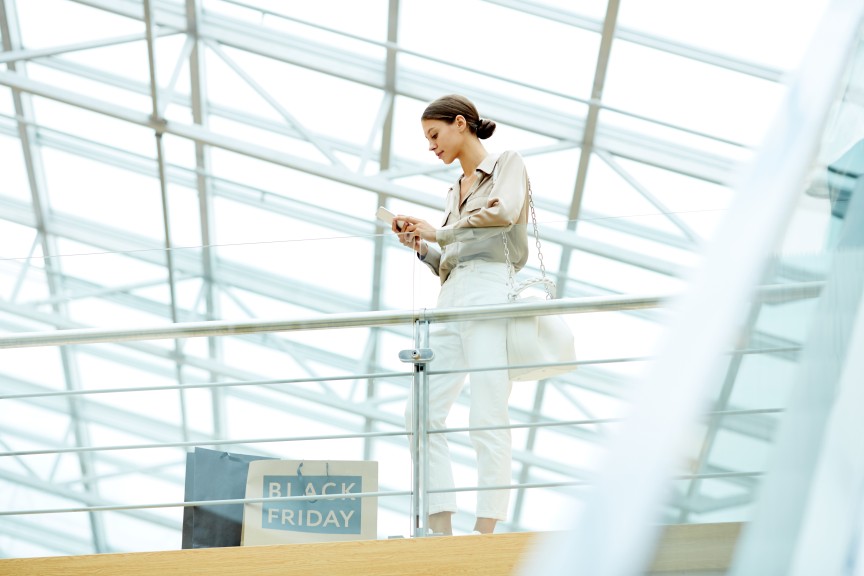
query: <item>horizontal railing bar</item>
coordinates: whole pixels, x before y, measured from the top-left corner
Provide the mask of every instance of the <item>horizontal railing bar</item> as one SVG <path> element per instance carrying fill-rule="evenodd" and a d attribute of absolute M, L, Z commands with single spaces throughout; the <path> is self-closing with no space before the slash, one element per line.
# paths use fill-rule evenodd
<path fill-rule="evenodd" d="M 284 437 L 249 439 L 216 440 L 198 439 L 200 440 L 165 443 L 153 443 L 149 444 L 77 447 L 7 452 L 0 453 L 0 457 L 15 457 L 24 456 L 95 452 L 169 448 L 185 448 L 205 446 L 246 445 L 269 443 L 294 442 L 324 440 L 355 439 L 400 436 L 407 436 L 408 432 L 404 430 L 389 432 L 350 433 L 329 435 L 294 437 Z"/>
<path fill-rule="evenodd" d="M 760 409 L 725 410 L 708 412 L 706 415 L 713 416 L 739 416 L 763 414 L 780 414 L 786 411 L 782 408 L 763 408 Z"/>
<path fill-rule="evenodd" d="M 337 499 L 375 497 L 410 496 L 412 491 L 390 491 L 386 492 L 370 492 L 327 494 L 281 497 L 251 498 L 158 503 L 117 505 L 89 506 L 73 508 L 40 509 L 20 510 L 0 510 L 0 516 L 52 514 L 76 512 L 101 512 L 183 507 L 213 506 L 262 503 L 275 503 L 297 501 L 332 500 Z"/>
<path fill-rule="evenodd" d="M 428 494 L 437 493 L 474 492 L 492 491 L 496 490 L 564 487 L 583 486 L 589 486 L 591 483 L 585 480 L 573 480 L 566 481 L 539 483 L 531 483 L 485 486 L 456 487 L 447 489 L 433 489 L 427 490 Z M 757 477 L 765 474 L 761 471 L 751 471 L 747 472 L 727 472 L 675 475 L 672 480 L 714 479 L 747 477 Z"/>
<path fill-rule="evenodd" d="M 12 457 L 90 452 L 169 448 L 183 448 L 205 446 L 234 445 L 248 445 L 270 443 L 369 438 L 405 436 L 409 434 L 406 429 L 389 432 L 348 433 L 344 434 L 313 436 L 265 438 L 261 439 L 203 440 L 168 443 L 154 443 L 150 444 L 78 447 L 8 452 L 0 452 L 0 457 Z M 622 422 L 622 418 L 598 418 L 592 419 L 522 423 L 497 426 L 445 428 L 428 430 L 427 434 L 440 434 L 479 431 L 500 430 L 599 425 Z M 710 417 L 716 416 L 721 417 L 777 413 L 782 413 L 784 409 L 776 408 L 732 410 L 708 412 L 704 415 Z"/>
<path fill-rule="evenodd" d="M 672 480 L 685 480 L 708 479 L 740 478 L 751 477 L 756 477 L 763 476 L 765 472 L 759 471 L 752 471 L 748 472 L 728 472 L 706 473 L 689 474 L 674 476 Z"/>
<path fill-rule="evenodd" d="M 575 480 L 571 481 L 548 482 L 540 483 L 528 483 L 492 486 L 486 486 L 456 487 L 448 489 L 431 489 L 427 490 L 428 494 L 437 493 L 475 492 L 499 490 L 511 490 L 520 489 L 543 488 L 569 487 L 578 486 L 588 486 L 591 484 L 584 480 Z"/>
<path fill-rule="evenodd" d="M 459 427 L 435 429 L 431 429 L 426 432 L 429 434 L 439 434 L 456 433 L 476 431 L 507 430 L 534 428 L 563 427 L 568 426 L 580 426 L 597 425 L 622 422 L 623 418 L 598 418 L 593 419 L 561 421 L 522 423 L 495 426 L 465 427 Z"/>
<path fill-rule="evenodd" d="M 85 344 L 196 337 L 231 336 L 265 332 L 301 331 L 340 328 L 372 327 L 402 324 L 412 324 L 417 321 L 442 322 L 554 314 L 633 310 L 657 307 L 668 297 L 659 295 L 620 295 L 564 299 L 514 304 L 393 311 L 374 311 L 319 315 L 272 320 L 224 321 L 191 322 L 129 328 L 85 328 L 0 335 L 0 349 L 7 348 Z"/>
<path fill-rule="evenodd" d="M 86 328 L 5 334 L 0 335 L 0 349 L 10 348 L 122 342 L 147 340 L 198 337 L 231 336 L 265 332 L 278 332 L 344 328 L 371 327 L 412 323 L 419 321 L 439 322 L 532 316 L 537 315 L 627 311 L 660 307 L 674 296 L 669 294 L 650 294 L 646 295 L 607 295 L 512 304 L 394 311 L 373 311 L 320 315 L 273 320 L 219 321 L 191 322 L 129 328 Z M 784 301 L 819 296 L 822 282 L 806 282 L 797 284 L 781 284 L 762 286 L 756 291 L 760 301 L 775 303 Z"/>
<path fill-rule="evenodd" d="M 380 491 L 371 492 L 328 494 L 280 497 L 250 498 L 159 503 L 96 506 L 69 508 L 14 510 L 0 511 L 0 516 L 38 515 L 80 512 L 100 512 L 165 508 L 213 506 L 245 504 L 270 503 L 376 497 L 408 496 L 412 495 L 412 491 Z M 505 490 L 587 486 L 591 484 L 583 480 L 570 481 L 512 484 L 507 485 L 462 487 L 428 490 L 428 494 L 437 493 L 476 492 L 498 490 Z M 709 479 L 745 477 L 757 477 L 765 474 L 759 470 L 749 472 L 731 472 L 677 475 L 673 479 L 678 480 Z"/>
<path fill-rule="evenodd" d="M 413 372 L 406 371 L 402 372 L 382 372 L 284 379 L 276 379 L 230 382 L 208 382 L 153 386 L 68 390 L 14 394 L 0 394 L 0 400 L 12 400 L 97 395 L 102 394 L 109 394 L 188 390 L 193 389 L 210 389 L 255 386 L 270 386 L 307 383 L 397 378 L 412 376 Z M 472 368 L 471 372 L 494 371 L 513 368 L 519 369 L 543 366 L 587 366 L 650 361 L 653 357 L 647 356 L 624 357 L 583 360 L 565 363 L 526 364 Z M 728 354 L 762 354 L 800 351 L 802 346 L 789 346 L 785 347 L 731 350 Z M 463 373 L 466 369 L 457 368 L 449 370 L 428 370 L 429 375 L 437 375 Z"/>
<path fill-rule="evenodd" d="M 0 394 L 0 400 L 12 400 L 30 398 L 46 398 L 136 392 L 174 391 L 179 390 L 229 388 L 228 387 L 265 386 L 350 380 L 382 379 L 412 376 L 413 372 L 390 372 L 314 377 L 228 382 L 213 382 L 119 388 L 109 388 L 78 390 L 69 390 L 35 393 L 11 394 Z"/>
<path fill-rule="evenodd" d="M 137 392 L 173 391 L 195 389 L 226 388 L 252 386 L 272 386 L 284 384 L 293 384 L 355 380 L 399 378 L 412 376 L 414 372 L 381 372 L 374 373 L 283 379 L 274 379 L 255 381 L 223 382 L 209 382 L 153 386 L 68 390 L 14 394 L 0 394 L 0 401 L 39 398 L 47 398 Z M 652 357 L 622 357 L 590 360 L 583 360 L 565 363 L 526 364 L 472 368 L 471 372 L 495 371 L 513 368 L 531 368 L 541 366 L 586 366 L 616 363 L 641 362 L 650 360 Z M 435 370 L 429 369 L 428 374 L 433 375 L 464 373 L 468 369 Z"/>
<path fill-rule="evenodd" d="M 792 283 L 785 283 L 765 285 L 757 287 L 757 298 L 759 303 L 775 304 L 804 299 L 815 298 L 819 296 L 826 283 L 823 280 Z"/>
<path fill-rule="evenodd" d="M 574 426 L 598 425 L 623 422 L 624 418 L 598 418 L 592 419 L 560 421 L 540 422 L 523 423 L 494 426 L 461 427 L 434 429 L 428 430 L 427 434 L 440 434 L 477 431 L 504 430 Z M 780 413 L 785 411 L 781 408 L 765 408 L 763 409 L 755 409 L 714 411 L 705 413 L 705 417 L 722 417 Z"/>

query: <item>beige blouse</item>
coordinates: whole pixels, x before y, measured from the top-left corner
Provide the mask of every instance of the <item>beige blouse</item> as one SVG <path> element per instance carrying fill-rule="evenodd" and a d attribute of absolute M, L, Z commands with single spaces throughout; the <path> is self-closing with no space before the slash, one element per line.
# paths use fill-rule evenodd
<path fill-rule="evenodd" d="M 448 191 L 443 222 L 437 233 L 436 241 L 441 250 L 429 245 L 427 254 L 420 259 L 440 278 L 442 284 L 446 281 L 451 271 L 461 262 L 477 259 L 506 263 L 502 233 L 507 234 L 511 262 L 517 272 L 525 265 L 528 255 L 527 228 L 529 207 L 527 201 L 528 179 L 523 160 L 516 151 L 505 151 L 499 155 L 490 153 L 477 167 L 478 177 L 464 200 L 460 205 L 460 185 L 458 181 Z"/>

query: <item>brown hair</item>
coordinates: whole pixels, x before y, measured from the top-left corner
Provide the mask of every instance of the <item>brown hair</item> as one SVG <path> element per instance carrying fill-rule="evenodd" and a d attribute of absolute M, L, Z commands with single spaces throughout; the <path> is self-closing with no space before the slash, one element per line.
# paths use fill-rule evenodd
<path fill-rule="evenodd" d="M 464 96 L 453 94 L 439 97 L 428 105 L 421 116 L 422 120 L 440 120 L 452 124 L 459 114 L 464 117 L 471 133 L 476 134 L 478 138 L 483 139 L 489 138 L 495 131 L 496 125 L 494 121 L 480 117 L 474 104 Z"/>

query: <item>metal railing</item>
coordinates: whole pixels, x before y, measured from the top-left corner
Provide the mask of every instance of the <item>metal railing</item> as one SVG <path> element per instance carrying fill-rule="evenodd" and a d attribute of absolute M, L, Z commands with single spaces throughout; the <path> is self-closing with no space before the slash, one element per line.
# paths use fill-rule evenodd
<path fill-rule="evenodd" d="M 127 328 L 88 328 L 0 335 L 0 349 L 42 346 L 52 346 L 198 337 L 229 336 L 260 333 L 359 327 L 375 327 L 407 324 L 420 321 L 439 322 L 530 316 L 548 314 L 579 313 L 632 310 L 658 307 L 669 295 L 656 295 L 636 296 L 627 295 L 578 298 L 567 298 L 544 302 L 397 311 L 377 311 L 308 316 L 269 320 L 188 322 L 164 325 Z"/>
<path fill-rule="evenodd" d="M 437 372 L 426 369 L 424 355 L 416 353 L 429 348 L 428 329 L 432 322 L 518 317 L 534 315 L 632 311 L 662 307 L 674 296 L 647 294 L 575 298 L 515 304 L 395 311 L 381 311 L 308 316 L 269 320 L 195 322 L 128 328 L 91 328 L 5 334 L 0 335 L 0 349 L 123 342 L 147 340 L 241 335 L 258 333 L 415 324 L 419 329 L 414 331 L 414 350 L 404 351 L 403 361 L 413 363 L 412 372 L 387 372 L 331 377 L 196 383 L 159 386 L 0 394 L 0 401 L 136 392 L 271 385 L 364 378 L 387 378 L 413 376 L 412 397 L 414 419 L 410 430 L 319 435 L 231 439 L 195 439 L 179 442 L 162 442 L 126 445 L 86 446 L 46 449 L 8 450 L 0 453 L 0 457 L 20 458 L 25 456 L 161 448 L 189 448 L 203 445 L 212 446 L 319 440 L 364 439 L 393 436 L 409 436 L 413 452 L 420 456 L 413 459 L 412 489 L 328 496 L 328 498 L 410 496 L 414 537 L 427 535 L 428 494 L 434 492 L 428 485 L 428 435 L 468 431 L 472 428 L 429 430 L 426 413 L 429 375 Z M 229 499 L 218 500 L 132 504 L 95 504 L 75 507 L 13 510 L 0 510 L 0 516 L 17 516 L 71 512 L 94 512 L 253 503 L 262 499 Z M 763 286 L 757 293 L 761 302 L 777 302 L 817 297 L 823 284 L 819 282 Z M 453 492 L 586 485 L 586 477 L 557 482 L 519 483 L 504 486 L 455 488 Z M 593 425 L 615 422 L 616 418 L 589 418 L 569 421 L 537 421 L 509 425 L 505 428 L 539 428 L 560 426 Z M 708 472 L 701 474 L 681 475 L 682 479 L 691 478 L 752 477 L 761 474 L 756 472 Z M 575 361 L 579 365 L 604 364 L 608 359 Z M 781 411 L 770 409 L 740 411 L 742 415 Z M 278 497 L 278 501 L 309 500 L 303 496 Z M 625 358 L 617 361 L 642 361 L 648 358 Z M 484 370 L 501 370 L 508 366 L 489 366 Z M 735 411 L 715 414 L 724 418 Z M 735 353 L 769 352 L 765 349 Z"/>
<path fill-rule="evenodd" d="M 525 317 L 537 315 L 627 311 L 656 308 L 675 296 L 668 294 L 647 294 L 643 295 L 622 295 L 569 298 L 525 303 L 394 311 L 376 311 L 307 316 L 268 320 L 184 322 L 164 325 L 123 328 L 87 328 L 5 334 L 0 334 L 0 349 L 31 347 L 199 337 L 230 336 L 259 333 L 359 327 L 376 327 L 392 325 L 403 325 L 420 321 L 431 322 L 466 321 L 484 319 Z M 792 284 L 779 284 L 762 286 L 757 293 L 760 302 L 780 303 L 784 301 L 811 298 L 819 295 L 824 282 L 816 281 Z"/>

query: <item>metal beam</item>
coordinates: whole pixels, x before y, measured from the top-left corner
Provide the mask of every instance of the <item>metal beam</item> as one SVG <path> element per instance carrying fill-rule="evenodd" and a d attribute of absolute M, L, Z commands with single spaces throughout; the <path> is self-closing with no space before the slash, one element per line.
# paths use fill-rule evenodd
<path fill-rule="evenodd" d="M 49 227 L 49 205 L 40 148 L 35 143 L 34 113 L 29 95 L 13 88 L 12 94 L 15 111 L 19 121 L 19 138 L 21 143 L 31 195 L 31 200 L 36 227 L 41 244 L 47 285 L 51 295 L 55 296 L 63 292 L 58 263 L 50 257 L 57 252 Z M 0 5 L 0 31 L 2 35 L 4 51 L 21 48 L 21 41 L 14 1 L 1 0 Z M 79 417 L 80 407 L 76 398 L 68 398 L 68 409 L 71 419 L 71 428 L 76 443 L 83 445 L 89 443 L 89 428 L 86 422 Z M 68 350 L 61 350 L 60 355 L 66 389 L 73 390 L 80 388 L 76 357 Z M 104 551 L 106 540 L 104 522 L 98 515 L 88 514 L 95 550 Z M 82 476 L 88 476 L 93 470 L 92 456 L 82 453 L 77 460 Z M 19 67 L 15 61 L 9 61 L 6 66 L 10 72 L 25 76 L 23 64 Z M 65 305 L 60 301 L 52 303 L 52 311 L 59 316 L 65 316 L 67 312 Z M 83 487 L 88 494 L 98 495 L 98 483 L 84 482 Z"/>
<path fill-rule="evenodd" d="M 344 229 L 351 235 L 365 233 L 368 219 L 354 215 L 337 213 L 328 207 L 306 203 L 265 190 L 217 178 L 206 169 L 200 168 L 193 171 L 178 166 L 170 165 L 168 172 L 170 183 L 195 188 L 198 179 L 212 184 L 212 194 L 253 206 L 259 206 L 262 198 L 267 200 L 269 209 L 288 215 L 314 219 L 326 227 Z M 42 127 L 36 139 L 38 144 L 149 176 L 155 176 L 152 159 L 74 136 Z M 693 249 L 693 243 L 686 238 L 624 219 L 614 218 L 588 211 L 582 211 L 582 221 L 588 221 L 598 226 L 629 234 L 641 239 L 657 242 L 684 249 Z M 564 203 L 539 197 L 535 202 L 542 209 L 562 215 L 566 210 Z M 425 208 L 436 209 L 440 207 L 440 198 L 419 192 L 412 202 Z M 237 114 L 230 118 L 235 121 L 246 123 L 255 121 L 250 116 Z M 360 155 L 360 151 L 342 143 L 338 148 L 350 154 Z M 805 270 L 794 270 L 790 277 L 798 279 L 805 278 Z M 0 132 L 14 137 L 17 133 L 13 130 L 6 130 L 0 125 Z M 203 250 L 210 251 L 213 242 L 202 242 Z M 430 171 L 427 166 L 411 171 L 418 174 Z M 224 117 L 229 112 L 222 110 L 217 113 Z M 407 172 L 401 171 L 398 176 L 406 176 Z M 382 198 L 389 197 L 381 191 Z M 199 142 L 196 147 L 205 148 Z M 541 238 L 547 239 L 541 232 Z"/>
<path fill-rule="evenodd" d="M 210 176 L 211 166 L 210 149 L 200 142 L 195 142 L 195 188 L 197 188 L 202 252 L 201 256 L 203 289 L 207 320 L 213 320 L 221 317 L 221 309 L 220 300 L 217 294 L 217 263 L 215 245 L 215 225 L 213 211 L 213 180 Z M 190 104 L 194 124 L 204 127 L 208 126 L 210 110 L 207 88 L 206 61 L 200 29 L 202 14 L 202 6 L 200 0 L 186 0 L 187 32 L 192 43 L 192 49 L 188 61 L 191 87 Z M 212 395 L 212 408 L 215 433 L 222 435 L 227 428 L 225 397 L 221 390 L 213 390 Z M 222 339 L 208 338 L 208 350 L 210 358 L 215 361 L 221 360 L 223 355 Z M 217 374 L 211 372 L 210 377 L 214 382 L 217 378 Z M 169 175 L 173 181 L 176 176 Z"/>
<path fill-rule="evenodd" d="M 433 77 L 397 66 L 400 49 L 397 38 L 399 0 L 390 0 L 390 18 L 385 61 L 348 52 L 213 13 L 203 14 L 198 0 L 174 1 L 148 0 L 149 13 L 142 17 L 141 0 L 72 0 L 147 23 L 151 63 L 151 84 L 135 82 L 62 59 L 63 53 L 124 41 L 119 37 L 42 50 L 5 52 L 2 58 L 39 58 L 42 65 L 151 97 L 154 111 L 150 118 L 133 109 L 33 81 L 18 73 L 0 73 L 0 85 L 8 81 L 16 93 L 40 95 L 192 141 L 197 152 L 194 171 L 152 160 L 69 137 L 35 124 L 34 119 L 16 111 L 14 122 L 0 121 L 0 133 L 12 126 L 30 131 L 30 147 L 52 146 L 159 178 L 163 192 L 166 245 L 171 248 L 166 186 L 179 183 L 198 190 L 203 249 L 176 255 L 177 276 L 168 280 L 171 287 L 182 278 L 202 277 L 206 312 L 200 313 L 196 304 L 185 310 L 175 306 L 172 315 L 164 303 L 124 292 L 124 287 L 102 287 L 57 273 L 48 275 L 63 288 L 49 297 L 48 303 L 62 303 L 67 294 L 97 293 L 120 305 L 178 319 L 219 319 L 217 290 L 221 285 L 229 296 L 234 286 L 321 312 L 380 308 L 379 291 L 373 288 L 371 300 L 350 297 L 304 282 L 231 262 L 217 263 L 213 246 L 212 199 L 217 196 L 254 206 L 262 206 L 289 217 L 314 219 L 355 236 L 369 235 L 373 228 L 366 219 L 213 177 L 206 152 L 213 146 L 344 183 L 377 196 L 382 204 L 394 197 L 428 207 L 439 207 L 441 198 L 393 184 L 392 180 L 413 171 L 448 178 L 437 166 L 419 164 L 392 153 L 388 137 L 396 97 L 427 99 L 438 94 L 446 78 Z M 250 143 L 239 143 L 208 129 L 208 116 L 216 115 L 301 140 L 316 140 L 322 148 L 363 158 L 375 158 L 373 139 L 364 146 L 320 135 L 288 123 L 277 127 L 254 112 L 207 106 L 201 45 L 204 39 L 217 48 L 228 46 L 382 90 L 382 143 L 379 153 L 383 174 L 374 176 L 271 151 Z M 676 144 L 619 130 L 596 127 L 593 145 L 613 156 L 624 157 L 718 182 L 726 182 L 737 163 L 732 157 L 691 151 Z M 0 198 L 0 213 L 13 221 L 48 230 L 47 240 L 66 237 L 114 252 L 131 251 L 128 256 L 165 267 L 169 251 L 133 252 L 156 244 L 152 238 L 133 237 L 122 231 L 59 214 L 42 214 L 22 205 Z M 570 110 L 538 110 L 532 102 L 456 84 L 453 90 L 472 91 L 494 119 L 547 137 L 557 149 L 576 146 L 587 121 Z M 152 44 L 157 36 L 186 33 L 190 67 L 191 94 L 176 94 L 157 91 Z M 549 235 L 566 248 L 581 249 L 663 274 L 678 275 L 682 269 L 659 259 L 553 232 Z M 130 365 L 155 374 L 163 374 L 169 360 L 178 356 L 169 349 L 144 342 L 129 342 L 113 347 L 80 347 L 73 355 L 96 353 L 122 362 L 124 348 L 152 356 L 152 361 L 132 357 Z M 183 365 L 210 373 L 210 378 L 251 376 L 236 367 L 225 366 L 218 347 L 222 339 L 213 336 L 207 357 L 186 356 Z M 358 370 L 358 361 L 309 346 L 293 345 L 289 351 L 350 371 Z M 644 238 L 651 238 L 689 249 L 691 244 L 643 227 L 616 221 L 599 223 Z M 571 381 L 614 394 L 613 383 L 603 379 L 603 370 L 586 366 Z M 164 109 L 177 104 L 192 111 L 192 124 L 163 123 Z M 380 286 L 387 240 L 376 236 L 374 286 Z M 285 343 L 269 334 L 244 337 L 279 351 Z M 4 306 L 6 313 L 40 322 L 32 308 Z M 516 457 L 527 469 L 552 465 L 528 453 Z M 321 414 L 345 400 L 326 387 Z M 160 431 L 155 424 L 150 430 L 176 440 L 178 428 L 163 424 Z M 376 366 L 375 335 L 361 360 Z M 231 391 L 255 403 L 269 402 L 269 395 Z M 568 198 L 543 204 L 556 213 L 565 214 Z M 377 417 L 364 405 L 353 412 L 371 422 Z M 603 108 L 599 97 L 586 101 L 564 97 L 567 101 Z M 40 320 L 62 328 L 67 319 L 47 315 Z M 83 423 L 101 422 L 101 414 L 85 413 Z M 221 401 L 214 400 L 214 422 L 220 422 Z M 514 411 L 520 417 L 536 419 L 539 414 Z M 529 13 L 542 8 L 528 1 L 524 6 Z M 290 400 L 284 399 L 283 410 L 291 411 Z M 119 420 L 106 423 L 121 430 Z M 82 473 L 85 480 L 97 477 Z M 306 400 L 317 401 L 313 393 Z"/>
<path fill-rule="evenodd" d="M 328 207 L 310 204 L 235 182 L 230 182 L 215 178 L 206 170 L 189 170 L 176 166 L 169 166 L 168 176 L 172 183 L 192 188 L 196 187 L 196 180 L 200 179 L 210 183 L 211 194 L 252 206 L 260 206 L 262 197 L 266 199 L 268 209 L 287 216 L 313 219 L 326 227 L 343 230 L 349 235 L 366 235 L 368 231 L 368 219 L 354 215 L 337 213 Z M 48 130 L 43 128 L 38 138 L 39 144 L 150 176 L 155 176 L 152 159 Z M 638 238 L 667 244 L 684 249 L 693 249 L 693 244 L 684 237 L 677 236 L 621 219 L 604 217 L 586 211 L 583 215 L 583 221 L 594 221 L 596 225 L 632 235 Z M 581 250 L 640 266 L 645 256 L 633 261 L 628 254 L 634 254 L 626 249 L 607 250 L 602 243 L 584 241 L 577 237 L 569 237 L 568 241 Z M 412 202 L 423 207 L 437 209 L 440 205 L 440 199 L 419 192 Z M 563 213 L 565 204 L 539 199 L 537 205 L 556 213 Z M 679 273 L 678 269 L 660 266 L 661 261 L 648 255 L 649 260 L 657 261 L 650 269 L 675 276 Z M 791 271 L 791 278 L 801 279 L 806 271 L 799 270 Z M 544 227 L 541 238 L 547 241 L 553 240 Z M 202 250 L 211 251 L 212 242 L 204 242 Z M 378 193 L 383 198 L 389 197 L 383 190 Z M 205 147 L 197 142 L 196 146 Z"/>
<path fill-rule="evenodd" d="M 598 127 L 599 105 L 594 103 L 602 102 L 603 89 L 605 84 L 606 74 L 617 22 L 619 0 L 608 0 L 602 35 L 596 63 L 591 95 L 592 104 L 588 108 L 584 127 L 581 134 L 580 153 L 573 194 L 569 206 L 568 215 L 567 230 L 575 232 L 580 218 L 582 199 L 584 195 L 591 156 L 594 154 L 594 142 Z M 559 270 L 569 270 L 572 251 L 565 248 L 562 252 L 559 264 Z M 561 290 L 566 291 L 567 278 L 561 278 L 558 283 Z"/>
<path fill-rule="evenodd" d="M 302 39 L 294 38 L 262 26 L 252 26 L 215 13 L 206 15 L 207 37 L 221 44 L 386 91 L 384 62 Z M 572 135 L 581 134 L 583 121 L 568 111 L 539 109 L 533 102 L 516 100 L 503 95 L 500 90 L 492 92 L 461 84 L 449 78 L 433 76 L 399 67 L 397 79 L 398 94 L 424 101 L 438 97 L 441 85 L 449 85 L 452 90 L 474 94 L 490 116 L 513 126 L 548 136 L 557 140 L 579 142 Z M 717 182 L 728 182 L 736 161 L 640 134 L 619 138 L 629 132 L 613 128 L 604 128 L 598 131 L 596 145 L 618 155 L 637 158 L 643 157 L 647 163 Z M 132 0 L 74 0 L 79 3 L 132 18 L 140 18 L 138 3 Z M 185 29 L 181 8 L 172 3 L 156 0 L 155 5 L 159 7 L 157 24 L 168 29 Z M 652 153 L 655 147 L 659 154 Z"/>
<path fill-rule="evenodd" d="M 597 59 L 592 87 L 591 98 L 592 103 L 588 108 L 584 129 L 582 131 L 580 147 L 580 158 L 577 170 L 575 186 L 568 216 L 570 229 L 575 229 L 580 213 L 591 155 L 594 153 L 594 141 L 598 126 L 598 121 L 600 109 L 598 103 L 602 102 L 603 93 L 608 65 L 615 33 L 619 3 L 619 0 L 608 0 L 607 4 L 606 15 L 603 22 L 603 29 Z"/>
<path fill-rule="evenodd" d="M 278 319 L 254 319 L 246 321 L 185 322 L 168 325 L 129 327 L 117 329 L 84 328 L 40 333 L 0 334 L 0 349 L 39 346 L 50 346 L 183 338 L 210 336 L 233 336 L 255 333 L 398 325 L 408 325 L 419 319 L 440 322 L 527 316 L 542 314 L 581 313 L 630 310 L 659 307 L 670 295 L 647 294 L 555 300 L 526 303 L 398 311 L 351 312 L 338 314 L 297 316 Z"/>
<path fill-rule="evenodd" d="M 99 39 L 80 42 L 73 44 L 36 49 L 16 49 L 4 50 L 0 55 L 0 63 L 21 63 L 57 55 L 66 54 L 80 51 L 121 45 L 147 39 L 145 34 L 136 33 L 117 37 Z M 161 37 L 175 35 L 178 33 L 164 31 L 155 33 Z"/>
<path fill-rule="evenodd" d="M 776 68 L 745 61 L 677 42 L 631 29 L 619 27 L 617 34 L 618 38 L 625 41 L 740 73 L 775 82 L 782 82 L 785 72 Z M 529 0 L 484 0 L 485 2 L 502 6 L 560 23 L 566 24 L 589 31 L 600 33 L 604 26 L 604 21 L 580 15 L 574 12 Z"/>

